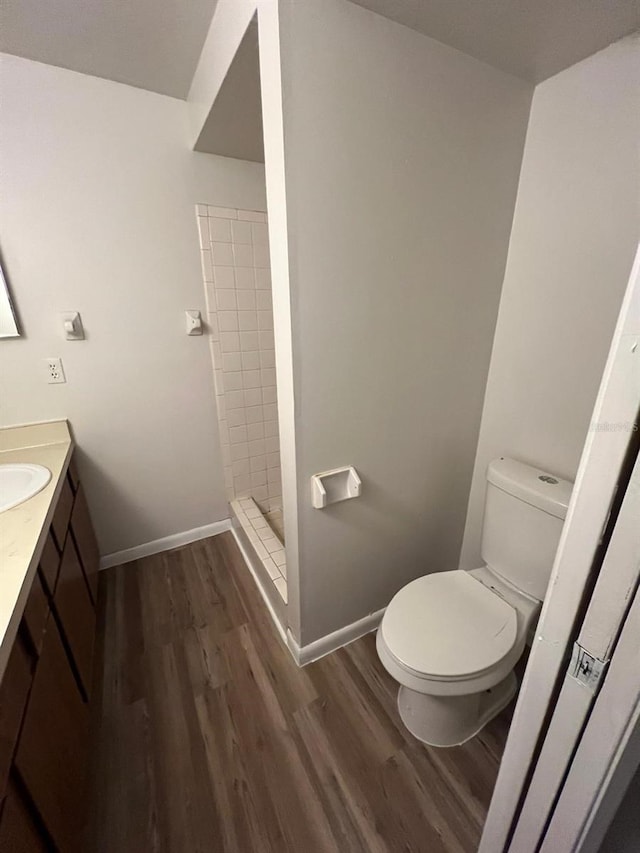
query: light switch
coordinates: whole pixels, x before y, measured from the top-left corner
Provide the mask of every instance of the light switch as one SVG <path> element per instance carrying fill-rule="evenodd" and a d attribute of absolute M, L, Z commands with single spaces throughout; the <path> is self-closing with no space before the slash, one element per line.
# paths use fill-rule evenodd
<path fill-rule="evenodd" d="M 65 312 L 62 314 L 63 328 L 66 340 L 73 341 L 84 340 L 85 336 L 81 318 L 78 312 L 73 311 L 71 312 Z"/>

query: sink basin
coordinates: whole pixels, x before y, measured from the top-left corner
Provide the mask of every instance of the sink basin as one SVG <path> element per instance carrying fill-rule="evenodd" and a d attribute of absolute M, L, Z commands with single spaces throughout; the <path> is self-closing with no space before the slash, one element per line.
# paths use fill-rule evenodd
<path fill-rule="evenodd" d="M 51 471 L 42 465 L 22 463 L 0 464 L 0 512 L 10 509 L 24 502 L 42 490 L 49 482 L 51 478 Z"/>

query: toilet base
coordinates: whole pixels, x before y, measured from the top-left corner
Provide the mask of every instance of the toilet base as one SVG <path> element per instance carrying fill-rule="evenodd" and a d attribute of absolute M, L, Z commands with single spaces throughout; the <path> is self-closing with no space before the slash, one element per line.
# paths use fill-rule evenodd
<path fill-rule="evenodd" d="M 412 690 L 404 686 L 400 687 L 397 700 L 399 713 L 404 724 L 412 735 L 427 745 L 435 747 L 450 747 L 460 745 L 471 739 L 512 700 L 517 690 L 517 678 L 511 671 L 508 676 L 492 688 L 475 694 L 446 696 L 429 695 Z"/>

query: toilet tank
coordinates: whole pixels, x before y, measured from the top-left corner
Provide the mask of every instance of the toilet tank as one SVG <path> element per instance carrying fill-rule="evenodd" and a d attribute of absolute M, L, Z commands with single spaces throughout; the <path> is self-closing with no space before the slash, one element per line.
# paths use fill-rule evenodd
<path fill-rule="evenodd" d="M 482 558 L 488 566 L 518 589 L 541 601 L 544 599 L 573 484 L 542 470 L 508 458 L 500 458 L 491 462 L 487 471 L 487 484 L 482 539 Z"/>

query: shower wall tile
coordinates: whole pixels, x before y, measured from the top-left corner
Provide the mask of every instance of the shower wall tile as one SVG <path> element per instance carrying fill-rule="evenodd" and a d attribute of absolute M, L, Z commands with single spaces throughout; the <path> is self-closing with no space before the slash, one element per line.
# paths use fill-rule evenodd
<path fill-rule="evenodd" d="M 281 487 L 273 326 L 273 313 L 269 261 L 267 216 L 261 212 L 197 205 L 196 209 L 207 309 L 207 321 L 212 358 L 225 482 L 229 499 L 253 497 L 265 511 L 281 508 Z"/>
<path fill-rule="evenodd" d="M 231 220 L 225 218 L 209 217 L 208 220 L 210 241 L 225 242 L 231 242 L 232 230 Z"/>
<path fill-rule="evenodd" d="M 264 310 L 272 311 L 272 296 L 270 291 L 262 290 L 256 290 L 255 296 L 256 302 L 256 306 L 259 311 Z"/>
<path fill-rule="evenodd" d="M 270 265 L 268 245 L 259 244 L 254 246 L 252 254 L 255 268 L 269 269 Z"/>
<path fill-rule="evenodd" d="M 255 266 L 254 261 L 254 249 L 251 245 L 233 242 L 233 252 L 234 266 L 248 268 Z M 261 251 L 260 255 L 261 261 L 263 257 L 263 254 Z M 263 266 L 262 262 L 259 266 Z"/>
<path fill-rule="evenodd" d="M 233 242 L 239 244 L 253 244 L 251 223 L 238 220 L 230 223 L 230 230 L 233 236 Z"/>
<path fill-rule="evenodd" d="M 256 290 L 267 290 L 271 291 L 271 274 L 269 268 L 263 268 L 261 269 L 256 269 L 254 275 Z"/>
<path fill-rule="evenodd" d="M 235 279 L 237 290 L 251 290 L 257 287 L 256 271 L 252 268 L 238 267 L 235 270 Z"/>
<path fill-rule="evenodd" d="M 254 290 L 239 290 L 233 291 L 236 302 L 236 307 L 241 311 L 247 310 L 252 311 L 256 311 L 256 294 Z"/>
<path fill-rule="evenodd" d="M 261 224 L 253 223 L 251 226 L 252 241 L 254 245 L 268 245 L 268 230 L 266 224 Z"/>
<path fill-rule="evenodd" d="M 236 286 L 236 272 L 234 268 L 213 266 L 212 275 L 212 279 L 215 283 L 215 288 L 234 289 Z"/>
<path fill-rule="evenodd" d="M 254 407 L 262 405 L 264 394 L 266 389 L 256 388 L 250 388 L 245 390 L 244 397 L 245 407 Z"/>
<path fill-rule="evenodd" d="M 212 241 L 211 247 L 213 258 L 213 262 L 215 266 L 235 266 L 234 258 L 233 244 L 229 243 Z"/>
<path fill-rule="evenodd" d="M 234 310 L 238 308 L 238 303 L 235 289 L 217 288 L 215 291 L 216 306 L 217 310 Z"/>
<path fill-rule="evenodd" d="M 261 364 L 260 353 L 257 351 L 241 353 L 242 367 L 245 370 L 255 370 L 260 368 Z"/>
<path fill-rule="evenodd" d="M 207 206 L 208 212 L 208 217 L 217 217 L 229 219 L 237 219 L 237 210 L 229 208 L 216 207 L 210 205 Z M 203 207 L 201 204 L 199 207 Z"/>
<path fill-rule="evenodd" d="M 266 214 L 262 212 L 243 210 L 237 210 L 237 219 L 255 222 L 260 222 L 267 223 L 267 218 Z"/>

